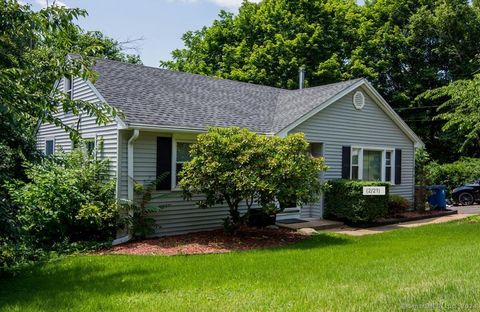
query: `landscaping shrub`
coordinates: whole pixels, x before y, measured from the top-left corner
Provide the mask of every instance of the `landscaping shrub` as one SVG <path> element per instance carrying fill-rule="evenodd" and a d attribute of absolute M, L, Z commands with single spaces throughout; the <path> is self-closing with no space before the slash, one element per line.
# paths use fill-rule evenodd
<path fill-rule="evenodd" d="M 42 248 L 50 249 L 55 243 L 83 241 L 104 241 L 114 237 L 117 229 L 118 215 L 115 193 L 115 181 L 108 176 L 108 160 L 95 160 L 85 152 L 79 149 L 67 154 L 61 153 L 50 159 L 44 159 L 39 164 L 27 164 L 26 172 L 29 182 L 16 181 L 7 185 L 13 202 L 19 207 L 17 217 L 21 227 L 22 235 L 35 246 Z"/>
<path fill-rule="evenodd" d="M 293 202 L 300 206 L 304 204 L 318 201 L 321 189 L 321 184 L 318 178 L 320 172 L 325 171 L 327 167 L 322 157 L 313 157 L 310 152 L 310 146 L 303 134 L 299 133 L 289 135 L 285 138 L 259 135 L 246 129 L 232 128 L 209 128 L 208 132 L 197 137 L 197 141 L 190 150 L 191 160 L 183 164 L 183 168 L 180 174 L 181 179 L 179 185 L 183 190 L 185 199 L 191 199 L 194 194 L 203 194 L 206 199 L 197 203 L 200 208 L 210 207 L 219 204 L 226 203 L 229 208 L 229 216 L 223 221 L 226 232 L 233 233 L 248 217 L 240 212 L 240 204 L 244 202 L 250 211 L 254 203 L 258 203 L 265 208 L 276 201 L 283 202 Z"/>
<path fill-rule="evenodd" d="M 460 186 L 466 183 L 470 183 L 476 180 L 480 179 L 480 158 L 462 158 L 462 159 L 452 163 L 443 164 L 439 164 L 436 162 L 432 162 L 427 165 L 427 171 L 428 179 L 432 184 L 439 185 L 445 185 L 450 192 L 456 187 Z"/>
<path fill-rule="evenodd" d="M 401 196 L 397 195 L 389 195 L 388 202 L 388 215 L 393 217 L 398 215 L 406 211 L 410 208 L 410 204 L 408 200 Z"/>
<path fill-rule="evenodd" d="M 326 218 L 332 218 L 356 222 L 369 222 L 387 216 L 388 210 L 388 198 L 389 184 L 380 182 L 369 181 L 347 180 L 340 179 L 329 181 L 325 193 L 325 210 L 324 214 Z M 386 195 L 376 196 L 367 196 L 363 195 L 363 186 L 386 186 Z"/>

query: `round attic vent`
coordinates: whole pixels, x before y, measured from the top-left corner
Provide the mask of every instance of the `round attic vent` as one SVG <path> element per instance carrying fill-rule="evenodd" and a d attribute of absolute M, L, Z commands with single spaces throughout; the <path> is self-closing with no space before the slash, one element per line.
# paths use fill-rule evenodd
<path fill-rule="evenodd" d="M 353 98 L 353 103 L 355 107 L 355 108 L 359 110 L 363 108 L 365 104 L 365 98 L 364 94 L 360 91 L 358 91 L 354 93 Z"/>

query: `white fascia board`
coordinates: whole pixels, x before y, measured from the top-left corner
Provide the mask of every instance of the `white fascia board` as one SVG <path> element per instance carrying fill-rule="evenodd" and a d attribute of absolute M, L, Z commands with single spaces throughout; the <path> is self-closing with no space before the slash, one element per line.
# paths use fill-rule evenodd
<path fill-rule="evenodd" d="M 202 128 L 186 127 L 172 126 L 152 125 L 148 124 L 132 123 L 127 123 L 125 128 L 123 129 L 138 129 L 144 131 L 159 131 L 172 132 L 193 133 L 206 133 L 208 129 Z"/>
<path fill-rule="evenodd" d="M 209 129 L 205 128 L 188 127 L 180 126 L 172 126 L 156 125 L 136 123 L 126 123 L 124 129 L 138 129 L 142 131 L 159 132 L 164 131 L 162 132 L 183 133 L 190 133 L 194 134 L 207 133 Z M 255 132 L 260 135 L 273 136 L 277 133 L 271 132 L 265 133 L 263 132 Z"/>

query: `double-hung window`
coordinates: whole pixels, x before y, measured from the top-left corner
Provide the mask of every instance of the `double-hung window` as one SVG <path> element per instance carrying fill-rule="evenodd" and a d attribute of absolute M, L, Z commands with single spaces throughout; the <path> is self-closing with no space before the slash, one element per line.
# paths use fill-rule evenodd
<path fill-rule="evenodd" d="M 176 141 L 176 151 L 175 156 L 176 154 L 175 163 L 175 171 L 174 184 L 174 188 L 177 188 L 177 186 L 180 180 L 179 177 L 179 173 L 183 168 L 184 163 L 190 161 L 191 158 L 190 153 L 190 149 L 193 143 L 192 142 L 188 142 Z"/>
<path fill-rule="evenodd" d="M 74 98 L 73 97 L 73 78 L 66 78 L 66 76 L 64 80 L 65 82 L 65 92 L 69 98 L 70 99 Z"/>
<path fill-rule="evenodd" d="M 96 146 L 96 139 L 94 138 L 87 138 L 83 140 L 85 141 L 84 142 L 85 148 L 86 150 L 89 155 L 94 155 Z"/>
<path fill-rule="evenodd" d="M 394 168 L 393 164 L 394 160 L 394 150 L 386 148 L 373 148 L 353 147 L 351 150 L 351 171 L 350 178 L 355 180 L 380 181 L 394 183 Z"/>

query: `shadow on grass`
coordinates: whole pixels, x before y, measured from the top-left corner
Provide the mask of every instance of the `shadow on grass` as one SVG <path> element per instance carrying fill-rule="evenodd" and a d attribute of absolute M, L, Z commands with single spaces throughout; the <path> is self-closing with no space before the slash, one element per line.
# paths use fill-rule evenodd
<path fill-rule="evenodd" d="M 99 264 L 92 262 L 86 263 L 82 262 L 65 264 L 69 259 L 60 259 L 47 263 L 39 263 L 17 276 L 13 276 L 0 279 L 0 311 L 9 310 L 22 310 L 26 307 L 42 310 L 50 310 L 54 311 L 75 309 L 82 305 L 82 301 L 92 294 L 106 297 L 120 293 L 132 293 L 153 290 L 160 292 L 166 288 L 162 284 L 163 277 L 168 280 L 175 274 L 174 270 L 164 269 L 160 271 L 156 270 L 155 274 L 151 274 L 153 269 L 128 266 L 121 267 L 114 272 L 99 261 Z"/>
<path fill-rule="evenodd" d="M 276 251 L 287 250 L 300 250 L 322 248 L 336 246 L 340 246 L 354 243 L 355 242 L 354 238 L 348 237 L 346 236 L 327 233 L 320 233 L 312 236 L 302 241 L 287 246 L 271 249 Z"/>
<path fill-rule="evenodd" d="M 144 262 L 141 257 L 136 258 L 131 262 L 131 256 L 123 256 L 117 255 L 99 259 L 95 257 L 89 257 L 78 260 L 74 256 L 62 258 L 48 263 L 40 263 L 17 276 L 4 279 L 0 279 L 0 311 L 7 310 L 23 310 L 27 308 L 35 310 L 74 310 L 83 305 L 93 296 L 105 298 L 105 302 L 99 301 L 96 309 L 101 309 L 114 304 L 110 301 L 121 293 L 130 296 L 136 293 L 155 293 L 161 296 L 164 291 L 171 290 L 172 282 L 178 278 L 175 263 L 177 261 L 150 261 L 151 256 L 146 257 Z M 246 252 L 239 253 L 239 257 L 232 258 L 234 263 L 243 263 L 245 258 L 253 257 L 270 258 L 269 254 L 285 251 L 315 249 L 346 245 L 356 242 L 350 238 L 332 234 L 321 233 L 313 236 L 301 242 L 278 248 L 263 250 L 258 250 L 254 253 Z M 222 260 L 223 255 L 208 255 L 209 258 L 215 257 L 210 265 L 221 264 L 228 269 L 230 265 L 225 265 L 225 259 Z M 210 276 L 212 282 L 219 284 L 222 280 Z M 195 263 L 201 267 L 207 267 L 204 260 Z"/>

